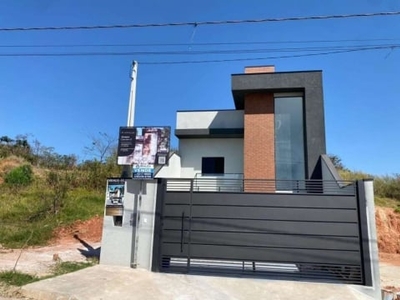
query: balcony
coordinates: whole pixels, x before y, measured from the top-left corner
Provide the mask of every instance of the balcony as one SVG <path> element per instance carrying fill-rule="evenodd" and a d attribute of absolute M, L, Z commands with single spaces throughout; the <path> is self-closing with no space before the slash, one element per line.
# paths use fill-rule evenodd
<path fill-rule="evenodd" d="M 237 173 L 227 174 L 203 175 L 199 173 L 192 179 L 167 179 L 167 191 L 215 192 L 234 193 L 276 193 L 299 194 L 319 194 L 342 195 L 356 195 L 356 187 L 353 181 L 339 180 L 284 180 L 262 179 L 244 179 L 243 174 Z"/>

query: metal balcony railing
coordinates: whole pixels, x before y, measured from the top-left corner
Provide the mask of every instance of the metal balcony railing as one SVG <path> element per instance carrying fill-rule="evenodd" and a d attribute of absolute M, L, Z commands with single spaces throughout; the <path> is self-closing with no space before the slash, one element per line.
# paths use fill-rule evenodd
<path fill-rule="evenodd" d="M 181 191 L 204 192 L 221 192 L 244 193 L 282 193 L 305 194 L 329 194 L 352 195 L 356 195 L 356 186 L 354 182 L 343 180 L 339 181 L 329 180 L 284 180 L 262 179 L 243 179 L 243 174 L 218 174 L 202 175 L 201 174 L 192 179 L 167 179 L 167 191 Z"/>

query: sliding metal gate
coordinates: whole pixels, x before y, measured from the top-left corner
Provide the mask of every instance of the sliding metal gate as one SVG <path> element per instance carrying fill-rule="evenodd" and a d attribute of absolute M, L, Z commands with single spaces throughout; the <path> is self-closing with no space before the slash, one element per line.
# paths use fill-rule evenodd
<path fill-rule="evenodd" d="M 348 182 L 304 182 L 295 184 L 305 188 L 279 192 L 260 193 L 254 188 L 248 193 L 246 186 L 266 186 L 277 187 L 277 182 L 261 182 L 251 185 L 241 182 L 241 188 L 236 184 L 197 182 L 190 180 L 163 180 L 159 187 L 157 205 L 157 214 L 153 258 L 153 270 L 164 272 L 222 274 L 236 276 L 241 275 L 275 277 L 287 279 L 306 279 L 369 285 L 371 280 L 364 270 L 367 266 L 363 261 L 363 248 L 367 248 L 363 242 L 360 218 L 365 211 L 360 211 L 357 184 Z"/>

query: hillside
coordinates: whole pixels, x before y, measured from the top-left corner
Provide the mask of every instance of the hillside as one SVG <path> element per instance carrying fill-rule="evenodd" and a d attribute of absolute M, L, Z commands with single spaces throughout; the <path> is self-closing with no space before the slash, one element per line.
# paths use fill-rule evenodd
<path fill-rule="evenodd" d="M 26 139 L 12 139 L 1 137 L 0 143 L 0 245 L 18 248 L 24 245 L 44 245 L 50 242 L 60 233 L 62 229 L 77 223 L 102 217 L 104 208 L 104 187 L 108 176 L 117 176 L 121 172 L 112 157 L 105 157 L 104 161 L 90 160 L 78 163 L 75 155 L 59 155 L 50 148 L 41 146 L 37 142 L 34 148 Z"/>
<path fill-rule="evenodd" d="M 0 224 L 0 244 L 9 247 L 20 247 L 25 244 L 30 245 L 44 245 L 50 243 L 55 243 L 73 239 L 73 235 L 77 233 L 82 237 L 92 241 L 99 241 L 101 237 L 102 220 L 104 208 L 104 188 L 107 177 L 118 176 L 121 171 L 115 163 L 115 157 L 105 157 L 105 161 L 90 160 L 78 164 L 74 156 L 62 156 L 50 151 L 35 152 L 26 140 L 19 141 L 0 145 Z M 376 212 L 376 221 L 378 232 L 378 243 L 381 253 L 400 254 L 400 176 L 373 176 L 360 172 L 352 172 L 340 165 L 340 174 L 344 179 L 351 180 L 374 177 Z"/>
<path fill-rule="evenodd" d="M 378 245 L 379 251 L 383 253 L 387 253 L 400 254 L 400 214 L 395 212 L 393 208 L 381 207 L 376 207 L 376 222 L 378 237 Z"/>

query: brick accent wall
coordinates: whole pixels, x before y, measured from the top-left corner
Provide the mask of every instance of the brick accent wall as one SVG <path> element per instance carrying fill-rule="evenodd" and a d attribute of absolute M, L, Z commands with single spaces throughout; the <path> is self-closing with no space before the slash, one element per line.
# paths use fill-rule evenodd
<path fill-rule="evenodd" d="M 275 158 L 274 135 L 274 98 L 273 94 L 259 93 L 245 95 L 244 106 L 244 179 L 275 179 Z M 274 187 L 269 184 L 268 190 Z M 254 182 L 252 184 L 254 190 Z"/>
<path fill-rule="evenodd" d="M 245 74 L 265 73 L 271 73 L 275 72 L 275 66 L 271 65 L 267 66 L 259 66 L 249 67 L 245 67 Z"/>

